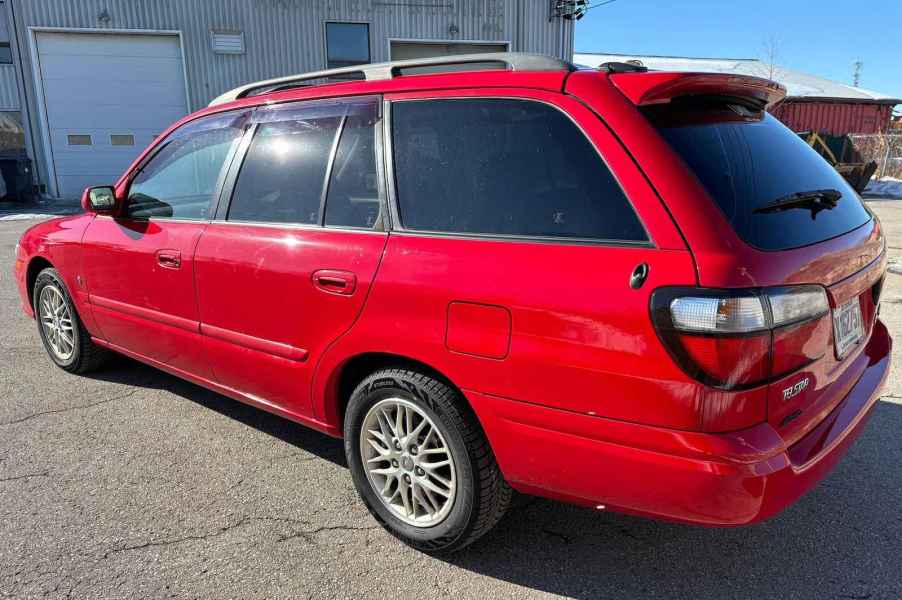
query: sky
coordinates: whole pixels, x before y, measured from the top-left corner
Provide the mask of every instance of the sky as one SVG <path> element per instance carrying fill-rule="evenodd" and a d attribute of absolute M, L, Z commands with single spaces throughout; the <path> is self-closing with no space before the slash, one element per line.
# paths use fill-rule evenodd
<path fill-rule="evenodd" d="M 862 61 L 860 87 L 902 98 L 902 0 L 884 0 L 879 2 L 839 0 L 758 0 L 754 2 L 740 2 L 736 0 L 616 0 L 609 4 L 592 8 L 575 26 L 575 52 L 587 52 L 766 59 L 767 40 L 776 40 L 777 64 L 851 85 L 855 60 Z"/>

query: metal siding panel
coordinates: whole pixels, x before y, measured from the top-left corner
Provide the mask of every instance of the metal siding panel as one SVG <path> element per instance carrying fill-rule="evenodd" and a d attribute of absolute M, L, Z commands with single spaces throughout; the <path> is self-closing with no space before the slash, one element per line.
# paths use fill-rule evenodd
<path fill-rule="evenodd" d="M 549 54 L 568 59 L 572 57 L 573 23 L 559 19 L 549 20 L 549 4 L 535 0 L 440 0 L 420 7 L 381 0 L 134 0 L 30 0 L 16 3 L 25 26 L 86 28 L 181 30 L 184 47 L 192 109 L 200 108 L 222 92 L 250 81 L 323 68 L 325 63 L 323 22 L 327 20 L 363 21 L 370 23 L 372 61 L 388 60 L 388 38 L 447 40 L 511 41 L 512 50 Z M 210 29 L 239 29 L 245 33 L 246 53 L 239 55 L 214 54 L 210 47 Z M 109 16 L 109 22 L 100 21 L 99 17 L 104 9 Z M 457 27 L 458 33 L 449 32 L 452 25 Z"/>
<path fill-rule="evenodd" d="M 510 41 L 512 51 L 532 52 L 572 59 L 574 23 L 558 19 L 549 20 L 549 2 L 542 0 L 431 0 L 422 6 L 389 0 L 8 0 L 13 3 L 20 40 L 28 40 L 27 27 L 54 27 L 88 29 L 180 30 L 191 111 L 204 106 L 212 99 L 229 89 L 251 81 L 325 68 L 324 25 L 325 20 L 361 21 L 370 23 L 371 59 L 375 62 L 388 60 L 389 38 L 460 41 Z M 246 54 L 213 54 L 210 44 L 210 29 L 233 29 L 245 32 Z M 35 86 L 27 47 L 22 49 L 25 88 L 32 127 L 37 124 L 38 113 L 35 103 Z M 16 95 L 14 85 L 0 90 L 0 103 L 8 93 Z M 45 149 L 38 147 L 36 159 L 41 160 Z M 102 21 L 98 18 L 105 11 L 110 19 Z M 453 35 L 450 30 L 452 23 L 459 30 Z"/>

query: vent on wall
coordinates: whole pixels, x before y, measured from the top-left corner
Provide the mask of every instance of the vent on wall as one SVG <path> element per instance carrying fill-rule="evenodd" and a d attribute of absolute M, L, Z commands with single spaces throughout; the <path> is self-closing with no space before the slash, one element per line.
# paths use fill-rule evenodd
<path fill-rule="evenodd" d="M 244 33 L 240 31 L 229 31 L 213 30 L 211 33 L 211 44 L 213 52 L 225 54 L 245 54 Z"/>

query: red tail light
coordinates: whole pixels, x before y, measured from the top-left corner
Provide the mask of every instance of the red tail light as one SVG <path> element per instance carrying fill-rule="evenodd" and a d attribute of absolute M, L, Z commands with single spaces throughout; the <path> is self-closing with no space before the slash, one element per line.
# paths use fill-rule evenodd
<path fill-rule="evenodd" d="M 744 290 L 724 290 L 700 288 L 663 288 L 655 291 L 652 297 L 652 317 L 660 338 L 676 361 L 687 374 L 708 386 L 729 390 L 745 389 L 761 385 L 809 364 L 824 355 L 830 342 L 829 306 L 825 289 L 819 286 L 796 286 L 776 288 Z"/>

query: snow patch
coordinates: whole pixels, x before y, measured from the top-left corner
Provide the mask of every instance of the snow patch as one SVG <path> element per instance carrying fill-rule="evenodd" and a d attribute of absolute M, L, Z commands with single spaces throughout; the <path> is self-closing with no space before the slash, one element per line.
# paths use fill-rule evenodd
<path fill-rule="evenodd" d="M 885 178 L 871 180 L 864 191 L 864 194 L 870 196 L 876 196 L 890 198 L 902 199 L 902 180 L 890 177 L 883 177 Z"/>
<path fill-rule="evenodd" d="M 21 213 L 19 214 L 0 215 L 0 221 L 16 221 L 21 220 L 44 219 L 51 218 L 57 215 L 45 213 L 41 214 L 35 213 Z"/>

